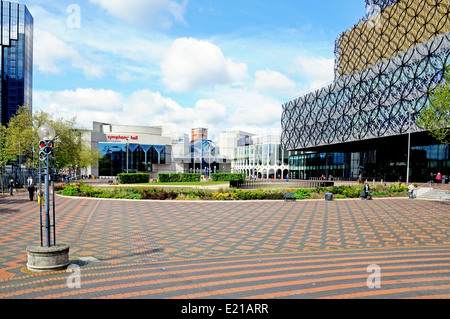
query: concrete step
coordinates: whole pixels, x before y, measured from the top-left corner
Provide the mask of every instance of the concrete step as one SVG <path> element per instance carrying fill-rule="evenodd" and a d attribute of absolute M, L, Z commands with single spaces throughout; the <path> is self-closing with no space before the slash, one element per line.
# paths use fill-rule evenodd
<path fill-rule="evenodd" d="M 450 192 L 448 191 L 441 190 L 427 189 L 418 189 L 417 192 L 417 198 L 420 199 L 426 199 L 437 200 L 450 201 Z"/>

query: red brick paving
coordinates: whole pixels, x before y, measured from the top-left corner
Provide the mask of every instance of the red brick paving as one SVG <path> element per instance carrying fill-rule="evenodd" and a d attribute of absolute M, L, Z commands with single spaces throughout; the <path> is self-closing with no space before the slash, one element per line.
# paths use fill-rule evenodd
<path fill-rule="evenodd" d="M 216 202 L 163 202 L 80 199 L 57 197 L 57 242 L 70 244 L 70 260 L 81 269 L 81 289 L 69 289 L 66 282 L 71 273 L 61 272 L 33 274 L 26 271 L 26 246 L 39 243 L 39 209 L 36 202 L 29 202 L 25 192 L 15 197 L 0 197 L 0 298 L 243 298 L 423 298 L 450 298 L 450 204 L 445 202 L 398 199 L 379 199 L 372 201 L 348 200 L 326 201 L 301 201 L 286 203 L 282 201 Z M 367 289 L 366 280 L 369 275 L 366 270 L 369 264 L 379 264 L 382 270 L 382 289 Z M 99 262 L 81 261 L 82 257 L 95 257 Z"/>

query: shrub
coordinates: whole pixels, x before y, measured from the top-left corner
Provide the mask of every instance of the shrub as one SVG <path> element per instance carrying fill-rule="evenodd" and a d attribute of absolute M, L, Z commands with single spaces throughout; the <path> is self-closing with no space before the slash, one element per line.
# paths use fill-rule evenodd
<path fill-rule="evenodd" d="M 140 194 L 131 194 L 127 196 L 124 198 L 130 199 L 134 199 L 139 200 L 143 198 L 144 197 Z"/>
<path fill-rule="evenodd" d="M 145 183 L 149 183 L 150 179 L 150 174 L 146 173 L 132 173 L 128 174 L 122 173 L 124 174 L 118 174 L 118 180 L 120 184 L 128 184 Z"/>
<path fill-rule="evenodd" d="M 68 185 L 70 186 L 66 186 L 62 191 L 61 194 L 65 196 L 74 196 L 79 194 L 80 192 L 80 187 L 76 185 L 74 186 Z"/>
<path fill-rule="evenodd" d="M 158 177 L 159 182 L 164 183 L 171 183 L 200 182 L 201 180 L 201 174 L 197 173 L 185 173 L 181 174 L 177 173 L 160 173 L 159 172 Z"/>
<path fill-rule="evenodd" d="M 224 182 L 235 181 L 244 182 L 246 178 L 246 174 L 244 173 L 212 173 L 211 175 L 212 181 L 226 181 Z"/>
<path fill-rule="evenodd" d="M 297 199 L 305 199 L 310 198 L 311 194 L 312 193 L 316 191 L 313 189 L 297 189 L 296 191 L 295 189 L 294 195 L 296 198 Z"/>

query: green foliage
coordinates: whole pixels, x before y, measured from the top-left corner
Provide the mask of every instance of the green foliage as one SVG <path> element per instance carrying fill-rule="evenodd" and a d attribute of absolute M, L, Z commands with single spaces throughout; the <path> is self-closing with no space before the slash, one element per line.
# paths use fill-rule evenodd
<path fill-rule="evenodd" d="M 184 200 L 283 200 L 285 192 L 292 192 L 297 199 L 323 199 L 325 193 L 333 193 L 335 199 L 354 198 L 359 198 L 362 187 L 358 185 L 347 186 L 319 187 L 312 189 L 298 189 L 294 190 L 278 189 L 259 189 L 255 190 L 229 189 L 221 189 L 217 192 L 201 188 L 191 188 L 172 190 L 150 187 L 94 187 L 82 183 L 78 184 L 67 184 L 56 187 L 57 192 L 67 196 L 85 196 L 99 198 L 133 199 L 154 200 L 173 200 L 177 199 Z M 371 187 L 371 191 L 374 196 L 392 197 L 393 196 L 403 196 L 408 193 L 407 186 L 395 184 L 385 185 L 377 184 L 375 187 Z"/>
<path fill-rule="evenodd" d="M 246 174 L 244 173 L 212 173 L 211 175 L 212 181 L 223 181 L 227 182 L 232 181 L 238 181 L 242 182 L 245 181 L 246 177 Z"/>
<path fill-rule="evenodd" d="M 65 196 L 78 196 L 80 193 L 80 186 L 78 185 L 68 185 L 70 186 L 66 186 L 62 191 L 61 194 Z"/>
<path fill-rule="evenodd" d="M 254 190 L 241 190 L 239 189 L 235 191 L 236 197 L 236 199 L 241 200 L 256 200 L 265 199 L 265 194 L 263 190 L 262 189 Z"/>
<path fill-rule="evenodd" d="M 146 173 L 132 173 L 126 174 L 128 173 L 124 173 L 122 174 L 118 174 L 118 180 L 120 184 L 132 184 L 145 183 L 149 183 L 150 179 L 150 174 Z"/>
<path fill-rule="evenodd" d="M 200 182 L 201 180 L 201 174 L 197 173 L 160 173 L 159 172 L 158 177 L 159 182 L 164 183 L 177 183 L 196 182 Z"/>
<path fill-rule="evenodd" d="M 42 111 L 36 111 L 34 114 L 29 107 L 22 106 L 18 110 L 15 116 L 11 118 L 9 123 L 3 134 L 4 141 L 2 149 L 2 137 L 0 132 L 0 149 L 1 147 L 0 158 L 3 152 L 8 160 L 12 159 L 17 161 L 19 152 L 19 142 L 20 144 L 20 154 L 22 158 L 22 163 L 28 166 L 36 163 L 37 159 L 39 138 L 36 132 L 40 126 L 46 123 L 54 127 L 56 134 L 54 142 L 55 166 L 56 170 L 66 167 L 77 168 L 83 168 L 92 165 L 96 165 L 97 161 L 100 156 L 98 151 L 92 151 L 89 144 L 82 142 L 82 130 L 78 129 L 75 119 L 69 120 L 65 120 L 61 118 L 55 118 L 51 115 Z M 33 147 L 35 151 L 35 157 L 33 156 Z M 31 160 L 35 158 L 35 163 Z"/>
<path fill-rule="evenodd" d="M 311 194 L 312 193 L 316 190 L 312 189 L 297 189 L 296 191 L 295 189 L 294 195 L 296 198 L 297 199 L 305 199 L 310 198 Z"/>
<path fill-rule="evenodd" d="M 438 85 L 434 90 L 430 92 L 430 102 L 428 106 L 421 111 L 416 121 L 417 126 L 422 129 L 430 131 L 430 135 L 434 137 L 439 143 L 448 144 L 450 141 L 450 67 L 447 65 L 445 72 L 445 82 Z"/>

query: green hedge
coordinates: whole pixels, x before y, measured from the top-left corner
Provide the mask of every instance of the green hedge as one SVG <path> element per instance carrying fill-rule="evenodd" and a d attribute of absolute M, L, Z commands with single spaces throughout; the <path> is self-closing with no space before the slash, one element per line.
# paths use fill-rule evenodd
<path fill-rule="evenodd" d="M 200 182 L 201 180 L 201 174 L 197 173 L 160 173 L 159 172 L 158 177 L 159 182 L 164 183 L 176 183 L 195 182 Z"/>
<path fill-rule="evenodd" d="M 211 175 L 212 181 L 227 181 L 225 182 L 234 181 L 241 181 L 241 182 L 245 181 L 246 177 L 246 174 L 242 173 L 212 173 Z"/>
<path fill-rule="evenodd" d="M 145 183 L 149 183 L 150 181 L 150 174 L 146 173 L 130 173 L 128 174 L 124 173 L 122 174 L 118 174 L 118 180 L 120 184 L 130 184 Z"/>

